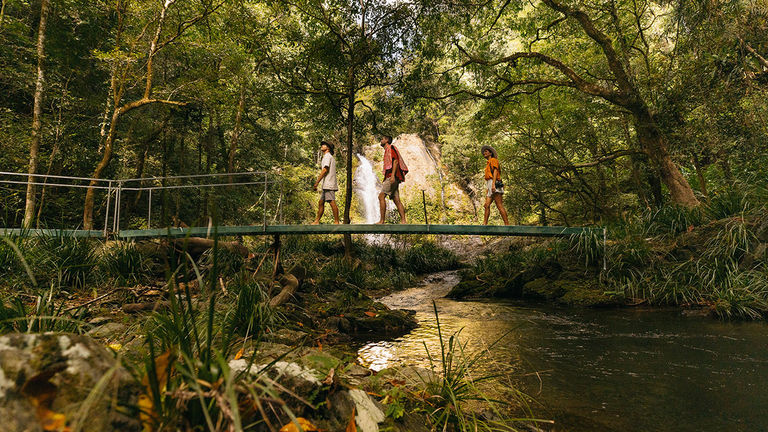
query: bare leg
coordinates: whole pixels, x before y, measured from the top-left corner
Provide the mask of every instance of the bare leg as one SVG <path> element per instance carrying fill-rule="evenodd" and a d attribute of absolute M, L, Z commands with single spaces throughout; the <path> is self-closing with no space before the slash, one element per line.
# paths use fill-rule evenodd
<path fill-rule="evenodd" d="M 316 218 L 312 223 L 312 225 L 316 225 L 320 223 L 320 219 L 321 219 L 324 213 L 324 203 L 325 203 L 322 197 L 321 197 L 318 204 L 318 210 Z"/>
<path fill-rule="evenodd" d="M 338 224 L 340 223 L 339 218 L 339 211 L 335 200 L 330 201 L 330 203 L 333 214 L 334 220 L 334 224 Z"/>
<path fill-rule="evenodd" d="M 380 218 L 379 222 L 376 223 L 378 224 L 384 224 L 385 222 L 386 210 L 386 194 L 382 193 L 380 193 L 378 199 L 379 197 L 380 209 Z"/>
<path fill-rule="evenodd" d="M 503 205 L 503 195 L 501 194 L 494 194 L 494 200 L 498 209 L 503 220 L 505 225 L 509 225 L 508 216 L 506 211 Z"/>
<path fill-rule="evenodd" d="M 489 214 L 490 214 L 491 197 L 486 197 L 486 199 L 484 205 L 484 220 L 483 225 L 488 225 Z"/>
<path fill-rule="evenodd" d="M 393 199 L 395 205 L 397 209 L 400 216 L 400 223 L 402 224 L 407 224 L 404 207 L 399 197 L 399 195 L 395 195 Z"/>

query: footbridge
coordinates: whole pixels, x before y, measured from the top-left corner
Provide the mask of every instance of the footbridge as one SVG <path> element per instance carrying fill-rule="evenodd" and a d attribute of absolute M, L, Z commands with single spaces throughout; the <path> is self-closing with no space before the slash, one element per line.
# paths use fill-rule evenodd
<path fill-rule="evenodd" d="M 235 226 L 135 229 L 120 230 L 114 233 L 97 230 L 49 229 L 26 229 L 0 228 L 0 236 L 64 236 L 94 238 L 114 238 L 128 240 L 132 239 L 231 236 L 265 236 L 323 234 L 399 234 L 509 236 L 556 237 L 568 237 L 590 233 L 603 233 L 603 228 L 550 226 L 502 225 L 456 225 L 434 224 L 340 224 L 336 225 L 251 225 Z"/>
<path fill-rule="evenodd" d="M 82 214 L 79 209 L 86 190 L 93 190 L 97 199 L 92 221 L 99 223 L 101 229 L 95 230 L 44 228 L 40 229 L 0 228 L 0 236 L 61 236 L 127 240 L 136 239 L 229 236 L 267 236 L 325 234 L 453 235 L 567 237 L 588 234 L 605 236 L 604 228 L 520 225 L 502 226 L 429 224 L 426 202 L 423 198 L 425 224 L 336 224 L 320 225 L 286 224 L 283 209 L 288 196 L 285 192 L 281 177 L 272 172 L 255 171 L 249 172 L 204 174 L 124 179 L 97 179 L 69 176 L 0 172 L 0 204 L 4 205 L 6 212 L 0 215 L 0 222 L 11 222 L 11 226 L 19 226 L 19 217 L 8 219 L 6 214 L 23 214 L 23 201 L 17 199 L 31 182 L 41 189 L 37 225 L 72 226 L 77 223 L 73 217 Z M 49 213 L 65 215 L 55 221 L 43 221 L 39 218 L 44 206 Z M 195 221 L 208 225 L 178 228 L 167 225 L 177 225 L 179 220 Z M 209 214 L 217 212 L 235 216 L 217 223 Z M 234 194 L 246 199 L 233 201 Z M 146 229 L 132 229 L 137 224 Z"/>

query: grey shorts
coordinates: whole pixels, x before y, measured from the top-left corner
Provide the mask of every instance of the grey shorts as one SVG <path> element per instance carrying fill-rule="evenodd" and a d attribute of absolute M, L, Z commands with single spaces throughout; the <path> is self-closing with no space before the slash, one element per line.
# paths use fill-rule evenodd
<path fill-rule="evenodd" d="M 490 179 L 486 180 L 486 197 L 490 197 L 489 198 L 493 196 L 494 192 L 492 192 L 493 180 L 494 179 Z M 502 194 L 504 193 L 503 188 L 497 188 L 495 192 L 497 194 Z"/>
<path fill-rule="evenodd" d="M 321 192 L 321 198 L 324 202 L 335 201 L 335 195 L 336 191 L 335 190 L 323 189 Z"/>
<path fill-rule="evenodd" d="M 396 180 L 392 181 L 391 178 L 388 178 L 383 181 L 382 186 L 381 192 L 388 196 L 393 200 L 395 199 L 399 199 L 399 184 L 400 182 Z"/>

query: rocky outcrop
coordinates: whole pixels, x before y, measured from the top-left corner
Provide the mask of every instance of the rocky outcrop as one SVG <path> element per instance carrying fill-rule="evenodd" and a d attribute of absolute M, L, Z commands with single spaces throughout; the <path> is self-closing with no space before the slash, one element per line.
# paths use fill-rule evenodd
<path fill-rule="evenodd" d="M 0 415 L 4 421 L 2 431 L 28 431 L 59 430 L 65 426 L 74 427 L 79 426 L 81 431 L 137 431 L 141 428 L 132 407 L 136 407 L 138 390 L 136 382 L 109 350 L 85 335 L 51 334 L 9 334 L 0 337 Z"/>

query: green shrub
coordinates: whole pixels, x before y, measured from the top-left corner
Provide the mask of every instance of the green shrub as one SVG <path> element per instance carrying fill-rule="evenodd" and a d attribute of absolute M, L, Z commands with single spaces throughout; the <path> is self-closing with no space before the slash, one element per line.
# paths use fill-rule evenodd
<path fill-rule="evenodd" d="M 762 319 L 768 312 L 768 275 L 762 271 L 742 271 L 734 274 L 728 279 L 728 283 L 721 285 L 712 291 L 710 298 L 713 304 L 713 312 L 718 316 L 725 319 Z"/>
<path fill-rule="evenodd" d="M 574 234 L 569 238 L 570 250 L 584 262 L 585 266 L 593 266 L 601 264 L 605 249 L 604 234 L 603 230 L 597 229 L 593 229 L 580 234 Z"/>
<path fill-rule="evenodd" d="M 214 252 L 215 254 L 217 274 L 222 275 L 233 275 L 239 272 L 243 267 L 245 260 L 243 256 L 235 252 L 229 250 L 225 248 L 219 247 L 214 250 L 213 248 L 206 250 L 201 256 L 199 260 L 199 266 L 206 271 L 212 271 L 214 264 Z"/>
<path fill-rule="evenodd" d="M 63 236 L 41 237 L 37 238 L 30 254 L 32 258 L 31 265 L 35 272 L 40 272 L 43 277 L 58 281 L 59 286 L 79 289 L 84 288 L 95 267 L 96 259 L 92 242 L 88 239 L 75 238 L 61 235 Z"/>
<path fill-rule="evenodd" d="M 18 275 L 24 271 L 23 259 L 24 253 L 24 238 L 19 236 L 12 236 L 0 238 L 0 277 L 6 278 Z"/>
<path fill-rule="evenodd" d="M 717 220 L 727 218 L 744 213 L 749 209 L 750 203 L 743 189 L 732 187 L 723 192 L 715 194 L 711 196 L 709 202 L 705 205 L 704 210 L 706 214 L 710 219 Z"/>
<path fill-rule="evenodd" d="M 231 290 L 236 291 L 237 299 L 226 319 L 226 326 L 229 332 L 259 340 L 265 332 L 272 328 L 280 321 L 278 315 L 269 305 L 269 298 L 266 287 L 262 283 L 246 280 L 242 275 L 229 285 Z"/>
<path fill-rule="evenodd" d="M 31 311 L 19 297 L 10 298 L 5 302 L 0 303 L 0 328 L 4 333 L 9 331 L 37 333 L 52 332 L 84 333 L 88 326 L 84 320 L 87 311 L 83 308 L 70 311 L 65 308 L 64 301 L 57 304 L 54 298 L 54 290 L 53 285 L 48 292 L 39 293 L 35 298 L 35 302 Z"/>
<path fill-rule="evenodd" d="M 426 242 L 407 248 L 402 254 L 402 258 L 399 266 L 416 274 L 421 274 L 457 268 L 459 264 L 458 256 L 453 252 L 447 249 L 441 247 L 431 242 Z"/>
<path fill-rule="evenodd" d="M 704 214 L 700 208 L 689 208 L 681 206 L 669 205 L 660 208 L 656 210 L 650 210 L 646 211 L 640 216 L 639 220 L 644 236 L 655 235 L 675 235 L 687 231 L 690 227 L 700 226 L 704 221 Z"/>
<path fill-rule="evenodd" d="M 104 276 L 114 279 L 119 284 L 139 283 L 146 280 L 151 273 L 152 269 L 151 258 L 145 257 L 137 248 L 134 243 L 120 243 L 106 250 L 98 259 L 98 265 L 101 272 Z"/>

